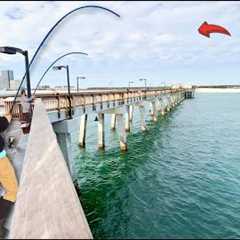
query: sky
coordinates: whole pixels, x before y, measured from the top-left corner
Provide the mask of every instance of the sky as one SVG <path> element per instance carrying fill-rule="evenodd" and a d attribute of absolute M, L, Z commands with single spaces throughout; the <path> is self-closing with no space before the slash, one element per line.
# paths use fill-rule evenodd
<path fill-rule="evenodd" d="M 0 46 L 12 46 L 28 50 L 30 60 L 44 37 L 50 29 L 63 15 L 80 6 L 95 5 L 106 7 L 118 13 L 120 18 L 101 9 L 84 9 L 67 17 L 57 28 L 41 50 L 31 69 L 31 80 L 33 89 L 47 67 L 58 57 L 72 51 L 81 51 L 89 54 L 88 56 L 74 55 L 66 57 L 58 63 L 64 65 L 69 64 L 71 84 L 76 85 L 76 76 L 85 76 L 86 80 L 80 80 L 80 87 L 84 88 L 91 87 L 114 87 L 127 86 L 129 81 L 133 81 L 132 86 L 144 86 L 138 78 L 147 78 L 147 84 L 153 86 L 179 84 L 240 84 L 240 70 L 239 66 L 240 52 L 240 2 L 228 1 L 197 2 L 147 1 L 134 2 L 122 1 L 75 1 L 69 2 L 65 1 L 15 2 L 4 2 L 0 3 Z M 24 60 L 22 55 L 10 55 L 0 54 L 0 70 L 13 70 L 16 79 L 22 78 L 24 71 Z M 225 27 L 231 33 L 231 37 L 221 34 L 211 34 L 210 38 L 204 37 L 198 33 L 198 29 L 204 21 Z M 62 71 L 56 71 L 50 70 L 41 84 L 51 86 L 66 85 L 66 72 Z"/>

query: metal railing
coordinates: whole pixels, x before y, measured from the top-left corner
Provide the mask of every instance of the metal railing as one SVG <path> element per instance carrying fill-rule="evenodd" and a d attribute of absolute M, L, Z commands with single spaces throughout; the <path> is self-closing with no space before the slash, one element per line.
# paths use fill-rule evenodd
<path fill-rule="evenodd" d="M 168 93 L 185 92 L 187 89 L 179 88 L 174 89 L 170 88 L 153 88 L 148 90 L 140 89 L 129 90 L 127 89 L 123 90 L 103 91 L 99 92 L 99 91 L 94 92 L 94 91 L 89 92 L 75 93 L 71 93 L 71 103 L 72 107 L 81 107 L 90 105 L 101 104 L 108 102 L 121 101 L 129 100 L 138 98 L 142 99 L 160 95 Z M 68 97 L 67 93 L 49 93 L 47 94 L 40 94 L 36 95 L 36 98 L 41 98 L 43 103 L 45 107 L 48 112 L 65 110 L 69 108 L 69 104 Z M 0 100 L 0 105 L 3 104 L 4 105 L 5 113 L 9 112 L 11 110 L 13 103 L 13 98 L 9 97 L 8 98 Z M 21 106 L 18 100 L 13 109 L 12 114 L 13 118 L 19 119 L 21 114 Z"/>

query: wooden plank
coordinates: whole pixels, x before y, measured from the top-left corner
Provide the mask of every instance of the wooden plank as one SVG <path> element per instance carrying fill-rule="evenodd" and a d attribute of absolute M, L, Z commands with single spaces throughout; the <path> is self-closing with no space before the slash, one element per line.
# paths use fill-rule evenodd
<path fill-rule="evenodd" d="M 47 238 L 60 239 L 92 239 L 92 235 L 76 192 L 65 161 L 58 145 L 56 137 L 48 118 L 47 113 L 41 100 L 37 99 L 35 102 L 32 124 L 27 146 L 17 199 L 15 206 L 10 232 L 10 238 L 31 239 Z"/>

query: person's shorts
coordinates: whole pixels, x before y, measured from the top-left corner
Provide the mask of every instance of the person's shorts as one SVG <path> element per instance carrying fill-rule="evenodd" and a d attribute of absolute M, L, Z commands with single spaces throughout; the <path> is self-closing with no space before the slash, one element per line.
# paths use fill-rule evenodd
<path fill-rule="evenodd" d="M 8 215 L 10 212 L 11 208 L 14 203 L 6 200 L 2 198 L 0 198 L 0 219 L 4 219 L 8 217 Z"/>

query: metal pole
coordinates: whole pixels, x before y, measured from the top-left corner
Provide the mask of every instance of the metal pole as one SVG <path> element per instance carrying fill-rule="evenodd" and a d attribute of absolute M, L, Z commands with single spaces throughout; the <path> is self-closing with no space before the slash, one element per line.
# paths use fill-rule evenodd
<path fill-rule="evenodd" d="M 69 68 L 68 64 L 66 67 L 67 77 L 68 92 L 68 96 L 69 106 L 69 117 L 71 120 L 72 116 L 72 112 L 71 99 L 70 82 L 69 69 Z"/>
<path fill-rule="evenodd" d="M 77 77 L 77 92 L 79 92 L 79 77 Z"/>
<path fill-rule="evenodd" d="M 145 100 L 147 97 L 147 90 L 146 79 L 144 79 L 145 85 Z"/>
<path fill-rule="evenodd" d="M 27 88 L 27 93 L 29 100 L 31 97 L 31 84 L 30 79 L 29 66 L 28 51 L 24 51 L 25 61 L 26 74 Z"/>

